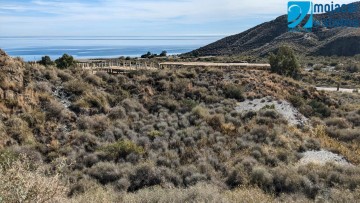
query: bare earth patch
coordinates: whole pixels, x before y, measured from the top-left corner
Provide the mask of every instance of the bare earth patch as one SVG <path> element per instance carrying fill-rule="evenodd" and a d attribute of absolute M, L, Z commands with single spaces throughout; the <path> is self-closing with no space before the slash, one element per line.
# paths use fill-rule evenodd
<path fill-rule="evenodd" d="M 323 91 L 321 90 L 326 91 L 336 92 L 337 90 L 337 88 L 335 87 L 317 87 L 315 88 L 319 91 Z M 356 90 L 357 89 L 352 89 L 340 88 L 339 91 L 340 92 L 350 93 L 354 93 Z"/>
<path fill-rule="evenodd" d="M 340 165 L 349 166 L 351 165 L 345 158 L 337 154 L 333 153 L 329 151 L 323 150 L 319 150 L 321 151 L 309 151 L 302 153 L 303 157 L 300 160 L 298 164 L 301 165 L 305 165 L 311 163 L 319 164 L 320 165 L 324 165 L 329 162 L 332 162 Z"/>
<path fill-rule="evenodd" d="M 298 125 L 302 126 L 306 124 L 309 120 L 304 116 L 294 107 L 288 102 L 284 100 L 274 100 L 273 98 L 269 97 L 263 97 L 265 98 L 250 100 L 246 100 L 243 102 L 239 103 L 239 105 L 235 108 L 238 112 L 259 111 L 259 110 L 268 106 L 273 106 L 275 110 L 279 113 L 288 121 L 290 125 Z"/>

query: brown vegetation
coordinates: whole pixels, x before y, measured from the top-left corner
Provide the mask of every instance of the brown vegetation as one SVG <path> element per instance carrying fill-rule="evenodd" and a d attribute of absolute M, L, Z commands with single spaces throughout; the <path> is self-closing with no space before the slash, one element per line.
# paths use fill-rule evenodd
<path fill-rule="evenodd" d="M 7 58 L 1 68 L 1 79 L 9 83 L 1 83 L 2 98 L 0 104 L 1 117 L 0 128 L 0 150 L 1 157 L 11 154 L 10 158 L 0 160 L 0 172 L 1 180 L 0 200 L 12 202 L 22 201 L 81 202 L 225 202 L 235 202 L 242 198 L 247 202 L 266 202 L 291 201 L 305 202 L 322 200 L 336 202 L 357 200 L 359 196 L 360 179 L 359 172 L 359 116 L 358 105 L 351 100 L 344 100 L 340 97 L 316 90 L 302 82 L 264 71 L 250 70 L 222 70 L 207 68 L 161 70 L 153 72 L 134 72 L 124 75 L 111 75 L 104 73 L 93 75 L 81 70 L 72 69 L 60 70 L 50 67 L 25 64 L 20 61 Z M 311 119 L 312 126 L 297 127 L 289 126 L 285 119 L 270 106 L 257 112 L 236 112 L 235 107 L 244 99 L 261 98 L 265 96 L 272 96 L 279 99 L 288 99 L 304 114 Z M 321 149 L 321 147 L 344 155 L 354 165 L 350 167 L 332 164 L 297 166 L 302 151 Z M 14 190 L 15 186 L 26 193 L 20 195 Z M 6 74 L 14 70 L 19 74 Z M 327 195 L 330 191 L 337 195 Z"/>

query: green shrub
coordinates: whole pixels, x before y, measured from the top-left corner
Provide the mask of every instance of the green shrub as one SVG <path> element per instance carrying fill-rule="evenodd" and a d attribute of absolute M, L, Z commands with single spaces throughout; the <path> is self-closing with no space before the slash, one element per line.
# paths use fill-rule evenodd
<path fill-rule="evenodd" d="M 245 99 L 243 95 L 243 88 L 241 86 L 230 84 L 231 85 L 226 85 L 223 90 L 226 97 L 228 98 L 235 99 L 242 102 L 242 101 L 246 100 Z"/>
<path fill-rule="evenodd" d="M 291 95 L 288 99 L 291 104 L 296 108 L 298 108 L 304 105 L 305 104 L 305 100 L 300 96 Z"/>
<path fill-rule="evenodd" d="M 144 151 L 143 147 L 137 145 L 131 141 L 129 140 L 122 140 L 124 141 L 119 141 L 115 143 L 110 144 L 100 147 L 100 150 L 106 153 L 109 158 L 114 159 L 124 158 L 128 155 L 132 153 L 141 155 L 142 153 L 143 155 Z"/>
<path fill-rule="evenodd" d="M 260 110 L 260 116 L 267 117 L 273 119 L 278 119 L 280 118 L 280 114 L 275 110 L 274 111 L 275 107 L 271 108 L 271 107 L 269 108 L 264 108 Z"/>
<path fill-rule="evenodd" d="M 274 110 L 275 109 L 275 105 L 274 104 L 270 105 L 266 104 L 268 105 L 266 105 L 260 109 L 262 110 L 273 109 Z"/>
<path fill-rule="evenodd" d="M 312 100 L 309 104 L 309 106 L 311 106 L 313 110 L 316 115 L 325 118 L 323 117 L 327 117 L 331 116 L 331 111 L 329 107 L 323 103 L 315 100 Z"/>
<path fill-rule="evenodd" d="M 160 57 L 164 57 L 167 56 L 167 51 L 163 51 L 160 53 Z"/>
<path fill-rule="evenodd" d="M 163 135 L 163 133 L 157 130 L 153 130 L 149 132 L 148 135 L 150 138 L 155 139 L 157 137 L 159 137 Z"/>
<path fill-rule="evenodd" d="M 298 60 L 297 60 L 293 51 L 290 47 L 285 46 L 281 46 L 283 47 L 280 47 L 276 55 L 275 55 L 271 53 L 269 59 L 271 67 L 271 71 L 278 74 L 288 76 L 295 78 L 297 78 L 300 72 L 300 66 Z"/>
<path fill-rule="evenodd" d="M 70 67 L 76 67 L 76 63 L 73 57 L 67 54 L 64 54 L 63 56 L 58 59 L 55 60 L 56 66 L 60 69 L 66 69 Z"/>
<path fill-rule="evenodd" d="M 183 109 L 181 110 L 185 112 L 190 111 L 198 105 L 199 104 L 195 101 L 190 99 L 185 99 L 181 101 L 181 106 Z"/>
<path fill-rule="evenodd" d="M 51 59 L 49 56 L 43 56 L 41 60 L 40 59 L 39 64 L 46 66 L 46 67 L 51 66 L 55 64 Z"/>

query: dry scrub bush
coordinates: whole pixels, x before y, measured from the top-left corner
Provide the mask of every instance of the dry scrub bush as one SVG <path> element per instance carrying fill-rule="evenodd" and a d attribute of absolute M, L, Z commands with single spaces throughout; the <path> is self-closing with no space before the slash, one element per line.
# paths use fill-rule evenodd
<path fill-rule="evenodd" d="M 95 76 L 96 74 L 96 76 L 101 78 L 102 80 L 107 81 L 110 77 L 110 75 L 108 73 L 101 71 L 97 72 L 96 72 Z"/>
<path fill-rule="evenodd" d="M 54 118 L 59 119 L 64 118 L 66 117 L 66 113 L 65 108 L 61 103 L 54 100 L 52 100 L 50 101 L 45 103 L 44 106 L 45 111 L 46 109 L 46 114 L 47 120 L 53 120 Z"/>
<path fill-rule="evenodd" d="M 340 129 L 333 127 L 330 127 L 326 128 L 326 131 L 329 136 L 338 140 L 346 142 L 357 141 L 359 144 L 360 138 L 360 130 L 359 128 L 351 129 Z"/>
<path fill-rule="evenodd" d="M 341 118 L 330 118 L 325 121 L 325 122 L 327 126 L 333 126 L 338 128 L 341 129 L 349 128 L 350 126 L 350 124 L 345 120 L 347 119 Z"/>
<path fill-rule="evenodd" d="M 48 176 L 44 175 L 44 168 L 33 164 L 26 157 L 21 155 L 19 160 L 13 161 L 9 158 L 5 157 L 1 163 L 0 168 L 0 202 L 62 202 L 65 200 L 67 189 L 63 183 L 60 179 L 60 175 L 56 174 L 53 176 Z M 4 154 L 0 155 L 4 157 Z"/>
<path fill-rule="evenodd" d="M 245 100 L 245 97 L 243 95 L 243 88 L 241 86 L 230 84 L 232 85 L 228 85 L 224 86 L 224 91 L 223 89 L 226 98 L 237 99 L 235 100 L 241 101 L 241 102 Z"/>
<path fill-rule="evenodd" d="M 129 191 L 134 191 L 147 187 L 158 185 L 162 182 L 162 178 L 160 172 L 160 170 L 153 165 L 151 164 L 146 163 L 138 166 L 135 169 L 129 177 L 131 184 L 129 188 Z"/>
<path fill-rule="evenodd" d="M 109 127 L 110 123 L 109 118 L 102 114 L 96 114 L 98 115 L 90 116 L 83 116 L 78 119 L 78 125 L 79 129 L 84 130 L 92 130 L 97 133 L 95 134 L 100 134 L 105 131 Z"/>
<path fill-rule="evenodd" d="M 98 180 L 100 183 L 105 184 L 116 181 L 120 178 L 121 175 L 120 174 L 119 166 L 113 163 L 109 162 L 100 162 L 98 163 L 89 169 L 87 171 L 88 174 Z"/>
<path fill-rule="evenodd" d="M 348 202 L 358 202 L 360 199 L 360 189 L 358 188 L 353 191 L 348 190 L 332 189 L 330 192 L 329 202 L 339 203 Z"/>
<path fill-rule="evenodd" d="M 360 125 L 360 111 L 358 112 L 352 112 L 347 115 L 346 119 L 350 122 L 355 126 L 359 127 Z"/>
<path fill-rule="evenodd" d="M 140 112 L 145 113 L 146 111 L 146 110 L 141 103 L 138 102 L 138 100 L 132 99 L 126 99 L 122 101 L 121 104 L 126 110 L 128 112 Z"/>
<path fill-rule="evenodd" d="M 210 116 L 208 109 L 204 107 L 200 106 L 196 106 L 192 111 L 193 115 L 195 115 L 197 118 L 207 120 Z"/>
<path fill-rule="evenodd" d="M 272 174 L 267 171 L 268 170 L 262 167 L 256 167 L 252 169 L 250 180 L 251 178 L 251 183 L 254 184 L 258 185 L 261 188 L 266 191 L 271 191 L 273 186 L 273 178 Z"/>
<path fill-rule="evenodd" d="M 180 189 L 176 188 L 172 189 L 165 189 L 158 187 L 147 188 L 139 191 L 135 193 L 128 193 L 123 196 L 123 202 L 134 203 L 164 203 L 168 202 L 177 203 L 202 202 L 207 202 L 218 203 L 227 202 L 225 198 L 222 197 L 219 188 L 210 185 L 202 184 L 198 184 L 198 185 L 184 189 Z"/>
<path fill-rule="evenodd" d="M 88 190 L 86 190 L 86 192 L 71 199 L 64 202 L 75 203 L 112 203 L 121 202 L 119 197 L 113 190 L 98 186 L 98 187 Z"/>
<path fill-rule="evenodd" d="M 127 193 L 123 196 L 122 201 L 132 203 L 168 203 L 166 202 L 177 203 L 203 202 L 212 203 L 233 203 L 242 202 L 246 203 L 275 202 L 274 197 L 270 195 L 264 193 L 261 189 L 255 188 L 240 188 L 233 190 L 228 191 L 224 191 L 217 187 L 216 186 L 203 183 L 196 184 L 197 185 L 182 189 L 180 188 L 176 188 L 170 189 L 158 187 L 147 188 L 142 190 L 140 190 L 135 193 Z"/>
<path fill-rule="evenodd" d="M 90 181 L 85 179 L 86 180 L 81 180 L 80 183 L 79 187 L 83 190 L 83 193 L 73 195 L 72 198 L 65 201 L 63 202 L 76 203 L 109 203 L 122 202 L 120 198 L 120 195 L 115 192 L 112 188 L 108 187 L 104 187 L 100 185 L 94 181 Z"/>
<path fill-rule="evenodd" d="M 57 70 L 58 74 L 57 76 L 64 82 L 65 82 L 69 81 L 73 79 L 73 76 L 71 75 L 67 72 L 63 70 L 59 70 L 59 69 Z"/>
<path fill-rule="evenodd" d="M 88 92 L 76 103 L 79 109 L 80 108 L 91 108 L 98 109 L 98 111 L 103 112 L 108 112 L 109 108 L 109 106 L 108 101 L 106 95 L 101 92 Z"/>
<path fill-rule="evenodd" d="M 108 115 L 109 118 L 114 120 L 118 119 L 122 119 L 126 118 L 126 110 L 121 106 L 117 106 L 111 109 L 110 110 L 109 114 Z"/>
<path fill-rule="evenodd" d="M 57 74 L 55 69 L 46 69 L 43 75 L 44 75 L 44 77 L 48 80 L 53 82 L 57 80 L 58 80 Z"/>
<path fill-rule="evenodd" d="M 64 87 L 65 91 L 66 91 L 72 94 L 79 96 L 83 94 L 87 91 L 91 90 L 90 86 L 86 83 L 81 81 L 82 80 L 75 80 L 77 79 L 70 81 L 66 83 L 65 83 Z"/>
<path fill-rule="evenodd" d="M 17 117 L 12 117 L 6 122 L 7 130 L 8 135 L 10 136 L 19 143 L 25 143 L 29 144 L 34 142 L 35 140 L 34 136 L 31 131 L 31 130 L 28 125 L 28 123 L 21 119 Z"/>
<path fill-rule="evenodd" d="M 86 76 L 85 79 L 86 82 L 94 85 L 97 86 L 101 85 L 102 81 L 102 79 L 95 75 L 91 74 L 90 74 Z"/>
<path fill-rule="evenodd" d="M 34 85 L 34 89 L 37 91 L 43 92 L 50 93 L 52 92 L 51 88 L 51 84 L 48 82 L 39 82 L 35 84 Z"/>

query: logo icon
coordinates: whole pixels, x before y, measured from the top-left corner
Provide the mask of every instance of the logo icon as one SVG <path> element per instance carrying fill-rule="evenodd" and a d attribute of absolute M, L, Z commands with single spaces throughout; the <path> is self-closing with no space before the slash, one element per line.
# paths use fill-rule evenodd
<path fill-rule="evenodd" d="M 313 26 L 313 3 L 310 1 L 291 1 L 289 2 L 288 3 L 288 27 L 290 30 L 294 30 L 299 26 L 307 30 L 311 30 Z"/>

